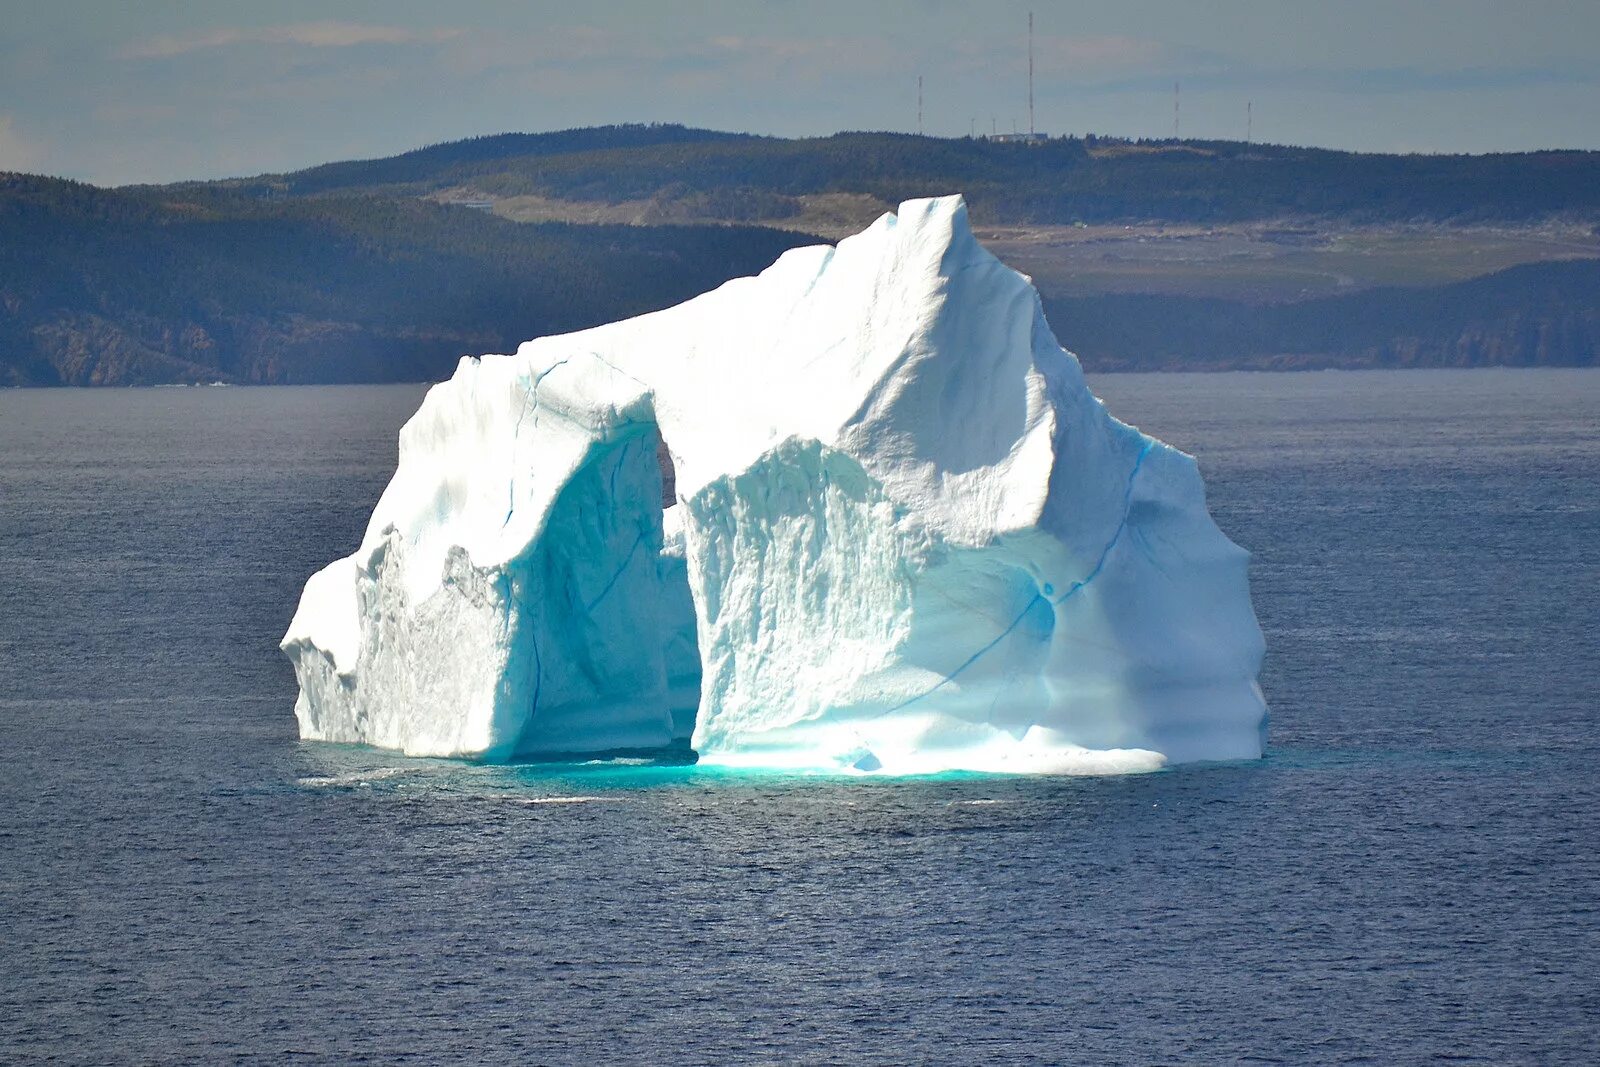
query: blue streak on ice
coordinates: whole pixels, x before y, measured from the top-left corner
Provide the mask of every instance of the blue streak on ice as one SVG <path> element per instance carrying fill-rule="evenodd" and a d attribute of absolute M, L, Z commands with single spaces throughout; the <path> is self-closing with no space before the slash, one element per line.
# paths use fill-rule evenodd
<path fill-rule="evenodd" d="M 1134 483 L 1146 458 L 1153 448 L 1155 441 L 1147 438 L 1142 446 L 1128 477 L 1121 520 L 1090 573 L 1084 578 L 1073 583 L 1060 597 L 1055 599 L 1052 603 L 1059 605 L 1080 591 L 1097 578 L 1108 560 L 1109 556 L 1125 532 L 1131 511 Z"/>
<path fill-rule="evenodd" d="M 1043 592 L 1037 592 L 1012 622 L 998 635 L 928 689 L 892 707 L 890 713 L 896 712 L 928 696 L 954 680 L 1007 638 L 1041 601 L 1058 606 L 1079 592 L 1098 577 L 1126 529 L 1131 509 L 1134 484 L 1146 458 L 1155 445 L 1154 439 L 1146 438 L 1129 473 L 1125 494 L 1122 518 L 1089 574 L 1081 580 L 1074 581 L 1060 597 L 1050 600 Z M 1045 591 L 1052 587 L 1046 582 Z"/>
<path fill-rule="evenodd" d="M 540 700 L 542 689 L 542 659 L 539 649 L 536 628 L 530 628 L 530 643 L 533 655 L 533 668 L 534 688 L 530 703 L 527 721 L 531 722 L 536 715 Z"/>
<path fill-rule="evenodd" d="M 999 644 L 1015 630 L 1039 602 L 1045 599 L 1042 594 L 1036 593 L 1017 617 L 996 637 L 976 652 L 965 661 L 924 692 L 911 697 L 890 709 L 891 713 L 896 712 L 926 697 L 951 682 Z"/>
<path fill-rule="evenodd" d="M 623 444 L 618 453 L 617 462 L 613 467 L 609 479 L 609 499 L 615 502 L 618 498 L 617 491 L 617 480 L 624 465 L 631 441 Z"/>
<path fill-rule="evenodd" d="M 621 564 L 611 577 L 604 588 L 595 599 L 585 606 L 585 610 L 592 612 L 611 592 L 623 573 L 628 567 L 643 541 L 645 536 L 645 531 L 641 529 Z"/>

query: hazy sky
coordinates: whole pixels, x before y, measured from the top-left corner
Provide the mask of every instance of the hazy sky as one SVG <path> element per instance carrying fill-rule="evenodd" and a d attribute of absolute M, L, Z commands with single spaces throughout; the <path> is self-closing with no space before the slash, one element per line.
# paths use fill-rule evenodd
<path fill-rule="evenodd" d="M 41 171 L 109 184 L 285 170 L 333 159 L 376 156 L 475 134 L 656 120 L 791 136 L 864 129 L 916 130 L 916 76 L 925 77 L 924 129 L 940 136 L 1026 126 L 1026 16 L 1036 11 L 1037 126 L 1044 131 L 1166 137 L 1173 128 L 1173 82 L 1180 82 L 1184 136 L 1243 138 L 1250 100 L 1256 139 L 1372 150 L 1469 151 L 1600 145 L 1600 0 L 1125 0 L 1098 2 L 903 0 L 546 3 L 541 0 L 315 0 L 0 0 L 0 168 Z"/>

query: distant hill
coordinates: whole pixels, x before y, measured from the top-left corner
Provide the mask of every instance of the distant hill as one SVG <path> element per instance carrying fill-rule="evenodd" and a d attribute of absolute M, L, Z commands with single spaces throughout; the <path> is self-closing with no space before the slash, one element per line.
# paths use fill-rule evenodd
<path fill-rule="evenodd" d="M 216 380 L 259 383 L 424 380 L 447 376 L 459 355 L 508 350 L 530 336 L 573 330 L 675 304 L 736 276 L 758 272 L 787 248 L 817 240 L 800 234 L 747 227 L 662 227 L 525 225 L 413 198 L 351 197 L 274 202 L 212 192 L 197 198 L 132 194 L 31 176 L 0 175 L 0 384 L 114 385 Z"/>
<path fill-rule="evenodd" d="M 783 139 L 656 125 L 604 127 L 535 135 L 509 134 L 438 145 L 384 159 L 341 163 L 223 185 L 251 195 L 297 197 L 377 193 L 422 196 L 465 187 L 493 198 L 535 197 L 584 204 L 688 201 L 702 220 L 779 222 L 802 214 L 806 198 L 849 194 L 890 206 L 906 198 L 963 191 L 980 223 L 1057 223 L 1160 220 L 1214 222 L 1283 217 L 1369 222 L 1519 222 L 1565 212 L 1600 219 L 1600 153 L 1571 151 L 1484 155 L 1385 155 L 1219 141 L 1137 141 L 1090 137 L 1019 143 L 887 133 L 841 133 L 826 137 Z"/>
<path fill-rule="evenodd" d="M 434 189 L 451 182 L 442 175 L 486 173 L 511 160 L 525 166 L 529 161 L 582 156 L 608 151 L 633 151 L 679 146 L 743 143 L 761 140 L 753 136 L 687 128 L 675 125 L 629 125 L 576 129 L 540 134 L 506 133 L 440 144 L 381 159 L 329 163 L 275 179 L 263 179 L 260 189 L 298 196 L 394 188 Z M 244 181 L 239 188 L 257 188 L 256 184 Z"/>
<path fill-rule="evenodd" d="M 1600 366 L 1600 259 L 1522 265 L 1464 282 L 1422 289 L 1396 287 L 1291 303 L 1260 305 L 1217 299 L 1129 294 L 1045 299 L 1046 312 L 1088 366 L 1101 370 L 1166 370 L 1384 368 L 1504 366 Z"/>
<path fill-rule="evenodd" d="M 1488 156 L 1387 156 L 1223 142 L 1059 138 L 1032 145 L 868 132 L 790 140 L 655 124 L 473 138 L 377 160 L 337 162 L 289 174 L 109 190 L 32 175 L 0 175 L 0 385 L 429 380 L 446 375 L 460 354 L 509 349 L 526 337 L 571 330 L 669 305 L 764 266 L 787 248 L 849 233 L 904 198 L 963 191 L 979 225 L 1010 226 L 1008 240 L 1040 263 L 1041 287 L 1067 343 L 1092 367 L 1593 364 L 1600 291 L 1588 250 L 1600 216 L 1600 153 L 1552 152 Z M 1538 242 L 1500 240 L 1477 268 L 1473 242 L 1455 243 L 1451 270 L 1360 292 L 1260 306 L 1260 293 L 1300 293 L 1293 256 L 1250 267 L 1250 299 L 1202 258 L 1169 267 L 1160 258 L 1124 260 L 1081 240 L 1066 268 L 1051 270 L 1052 232 L 1129 234 L 1141 242 L 1139 225 L 1270 226 L 1292 219 L 1287 240 L 1349 226 L 1387 227 L 1383 263 L 1405 263 L 1409 227 L 1508 228 L 1531 235 L 1560 223 L 1562 261 L 1499 270 Z M 1118 291 L 1073 291 L 1101 255 Z M 1317 259 L 1317 270 L 1339 282 L 1339 255 L 1368 256 L 1363 246 Z"/>

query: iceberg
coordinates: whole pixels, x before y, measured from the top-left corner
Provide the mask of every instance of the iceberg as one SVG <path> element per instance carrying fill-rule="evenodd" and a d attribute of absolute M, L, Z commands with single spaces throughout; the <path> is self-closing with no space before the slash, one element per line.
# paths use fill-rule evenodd
<path fill-rule="evenodd" d="M 450 380 L 433 387 L 400 434 L 398 465 L 356 552 L 310 577 L 282 644 L 301 687 L 295 708 L 301 737 L 487 761 L 679 754 L 722 765 L 898 774 L 957 770 L 1098 774 L 1153 769 L 1170 762 L 1258 758 L 1264 745 L 1267 709 L 1256 681 L 1264 646 L 1247 591 L 1247 555 L 1212 522 L 1195 460 L 1111 417 L 1052 333 L 1030 280 L 1006 267 L 975 240 L 960 196 L 910 201 L 839 245 L 793 249 L 764 271 L 658 313 L 522 344 L 514 354 L 463 359 Z M 676 479 L 664 499 L 663 468 Z"/>

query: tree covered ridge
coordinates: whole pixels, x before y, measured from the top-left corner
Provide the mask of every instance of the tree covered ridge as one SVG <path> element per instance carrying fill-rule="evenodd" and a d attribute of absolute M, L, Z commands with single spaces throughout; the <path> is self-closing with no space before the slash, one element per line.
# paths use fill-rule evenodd
<path fill-rule="evenodd" d="M 1214 222 L 1293 216 L 1360 222 L 1458 222 L 1523 221 L 1557 213 L 1600 217 L 1600 152 L 1560 151 L 1482 155 L 1388 155 L 1222 141 L 1135 141 L 1094 137 L 1053 139 L 1032 144 L 874 132 L 845 132 L 823 137 L 790 139 L 722 133 L 670 125 L 633 125 L 532 134 L 508 134 L 436 145 L 384 159 L 332 164 L 298 172 L 220 184 L 240 194 L 274 198 L 371 193 L 419 195 L 466 186 L 494 196 L 536 195 L 578 201 L 622 202 L 678 193 L 739 195 L 761 206 L 751 218 L 781 219 L 793 213 L 795 197 L 833 193 L 862 193 L 892 204 L 911 197 L 963 191 L 979 220 L 998 223 L 1058 223 L 1151 220 Z"/>
<path fill-rule="evenodd" d="M 675 304 L 733 277 L 758 272 L 789 247 L 816 241 L 806 235 L 748 227 L 641 227 L 511 223 L 476 211 L 410 198 L 359 196 L 271 201 L 239 196 L 165 199 L 28 176 L 6 175 L 0 186 L 0 384 L 115 384 L 216 379 L 249 382 L 420 380 L 444 376 L 459 355 L 509 349 L 527 337 L 573 330 Z"/>
<path fill-rule="evenodd" d="M 1044 304 L 1051 321 L 1067 331 L 1087 366 L 1103 370 L 1198 370 L 1600 365 L 1600 259 L 1526 264 L 1462 282 L 1429 288 L 1389 287 L 1292 303 L 1255 305 L 1229 300 L 1136 294 L 1046 298 Z"/>

